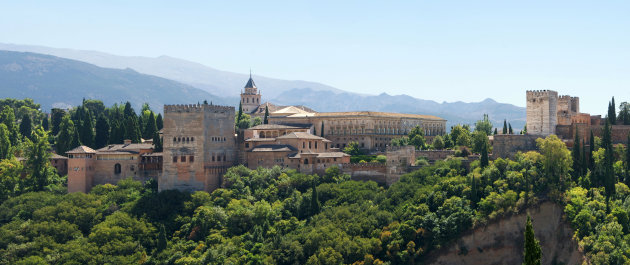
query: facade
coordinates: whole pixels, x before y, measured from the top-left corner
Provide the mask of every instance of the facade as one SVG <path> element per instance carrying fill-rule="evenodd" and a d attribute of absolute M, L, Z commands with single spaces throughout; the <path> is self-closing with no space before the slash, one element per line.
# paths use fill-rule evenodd
<path fill-rule="evenodd" d="M 162 171 L 162 158 L 160 153 L 153 153 L 153 146 L 150 144 L 133 144 L 127 139 L 124 144 L 114 144 L 95 150 L 85 146 L 80 146 L 67 152 L 68 156 L 68 192 L 87 192 L 95 185 L 110 183 L 116 183 L 121 180 L 129 177 L 143 182 L 160 175 Z"/>
<path fill-rule="evenodd" d="M 204 104 L 198 105 L 164 105 L 163 151 L 163 173 L 158 181 L 158 190 L 174 189 L 191 191 L 196 190 L 212 191 L 220 186 L 222 174 L 230 167 L 237 163 L 237 147 L 234 126 L 235 111 L 233 107 Z"/>

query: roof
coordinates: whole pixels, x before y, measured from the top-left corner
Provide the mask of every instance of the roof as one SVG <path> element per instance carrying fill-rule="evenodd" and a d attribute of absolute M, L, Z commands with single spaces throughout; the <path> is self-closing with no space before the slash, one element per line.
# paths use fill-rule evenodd
<path fill-rule="evenodd" d="M 71 153 L 96 153 L 96 151 L 89 147 L 81 145 L 71 150 L 66 152 L 66 153 L 70 154 Z"/>
<path fill-rule="evenodd" d="M 252 78 L 251 74 L 250 73 L 250 77 L 247 83 L 244 88 L 256 88 L 256 86 Z"/>
<path fill-rule="evenodd" d="M 96 153 L 99 155 L 132 155 L 137 154 L 137 152 L 127 151 L 118 151 L 104 152 L 100 152 L 100 151 Z"/>
<path fill-rule="evenodd" d="M 303 157 L 303 156 L 308 158 L 312 157 L 323 158 L 339 158 L 349 156 L 349 155 L 342 152 L 326 152 L 322 153 L 297 153 L 290 157 L 293 158 L 299 158 Z"/>
<path fill-rule="evenodd" d="M 306 113 L 311 114 L 316 112 L 316 111 L 308 107 L 301 105 L 284 106 L 280 105 L 276 105 L 270 102 L 266 102 L 256 107 L 258 108 L 251 113 L 264 113 L 267 108 L 270 114 L 276 114 L 276 116 L 284 114 Z"/>
<path fill-rule="evenodd" d="M 312 113 L 312 115 L 306 114 L 295 114 L 288 117 L 290 117 L 316 116 L 317 117 L 337 117 L 350 116 L 383 117 L 406 118 L 421 119 L 436 120 L 445 121 L 445 119 L 435 116 L 431 115 L 409 114 L 396 113 L 386 112 L 362 111 L 356 111 L 352 112 L 328 112 Z"/>
<path fill-rule="evenodd" d="M 244 141 L 248 142 L 268 142 L 275 141 L 275 138 L 250 138 Z"/>
<path fill-rule="evenodd" d="M 303 132 L 293 132 L 282 136 L 280 136 L 275 139 L 310 139 L 319 140 L 330 141 L 324 138 L 309 133 Z"/>
<path fill-rule="evenodd" d="M 318 153 L 318 157 L 325 158 L 336 158 L 348 156 L 351 156 L 347 154 L 342 152 L 328 152 L 324 153 Z"/>
<path fill-rule="evenodd" d="M 134 143 L 130 144 L 112 144 L 96 150 L 96 151 L 101 152 L 127 151 L 129 152 L 132 151 L 136 151 L 136 152 L 140 150 L 153 149 L 153 144 L 145 143 Z"/>
<path fill-rule="evenodd" d="M 309 126 L 295 126 L 291 125 L 273 124 L 262 124 L 250 128 L 248 129 L 255 130 L 261 130 L 280 129 L 306 129 L 311 127 Z"/>
<path fill-rule="evenodd" d="M 157 152 L 153 153 L 145 153 L 140 156 L 147 157 L 152 157 L 163 156 L 163 153 L 161 152 Z"/>
<path fill-rule="evenodd" d="M 68 159 L 67 157 L 59 155 L 55 153 L 52 153 L 51 158 L 52 159 Z"/>
<path fill-rule="evenodd" d="M 301 108 L 294 106 L 288 106 L 272 112 L 271 114 L 311 114 L 315 112 L 308 111 L 303 108 Z"/>
<path fill-rule="evenodd" d="M 254 148 L 249 152 L 289 152 L 298 150 L 289 145 L 276 145 L 271 144 L 267 145 L 261 145 Z"/>

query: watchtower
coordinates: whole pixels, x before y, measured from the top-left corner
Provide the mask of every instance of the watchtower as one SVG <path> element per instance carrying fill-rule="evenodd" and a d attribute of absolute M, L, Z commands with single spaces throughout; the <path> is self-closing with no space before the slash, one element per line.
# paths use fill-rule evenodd
<path fill-rule="evenodd" d="M 526 122 L 528 135 L 529 134 L 545 136 L 555 133 L 557 122 L 557 110 L 558 92 L 551 90 L 535 90 L 533 91 L 526 91 L 526 96 L 527 100 L 526 107 Z"/>
<path fill-rule="evenodd" d="M 250 73 L 250 77 L 244 88 L 245 92 L 241 91 L 241 105 L 244 113 L 253 113 L 257 109 L 260 104 L 261 95 L 256 86 L 252 78 L 251 71 Z"/>
<path fill-rule="evenodd" d="M 194 105 L 164 105 L 163 153 L 163 173 L 158 182 L 159 190 L 175 189 L 188 191 L 203 190 L 210 192 L 219 187 L 222 182 L 221 178 L 228 168 L 236 164 L 237 154 L 237 147 L 235 143 L 234 124 L 235 112 L 234 107 L 205 104 L 198 104 Z"/>

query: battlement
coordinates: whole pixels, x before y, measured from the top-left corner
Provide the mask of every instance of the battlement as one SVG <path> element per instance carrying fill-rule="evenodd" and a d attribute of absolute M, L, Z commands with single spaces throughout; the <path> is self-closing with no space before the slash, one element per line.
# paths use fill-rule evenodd
<path fill-rule="evenodd" d="M 211 111 L 230 112 L 235 113 L 235 108 L 231 106 L 225 106 L 209 104 L 177 104 L 175 105 L 164 105 L 164 113 L 181 112 L 204 112 Z"/>
<path fill-rule="evenodd" d="M 526 94 L 528 100 L 536 98 L 540 98 L 545 97 L 545 98 L 552 97 L 557 97 L 557 92 L 553 90 L 528 90 L 527 89 Z"/>

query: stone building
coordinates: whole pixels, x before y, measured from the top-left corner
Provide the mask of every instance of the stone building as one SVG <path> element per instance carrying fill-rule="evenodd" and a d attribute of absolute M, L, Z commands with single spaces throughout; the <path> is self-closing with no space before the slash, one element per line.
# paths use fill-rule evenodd
<path fill-rule="evenodd" d="M 159 190 L 175 189 L 192 191 L 199 190 L 212 191 L 220 186 L 222 174 L 226 172 L 228 168 L 236 164 L 238 151 L 234 129 L 235 107 L 221 106 L 209 104 L 195 105 L 164 105 L 163 151 L 163 173 L 159 179 L 158 184 Z"/>
<path fill-rule="evenodd" d="M 244 88 L 245 89 L 244 93 L 242 90 L 240 96 L 241 100 L 240 104 L 244 113 L 252 113 L 256 111 L 261 104 L 260 100 L 262 95 L 259 93 L 250 73 L 250 77 Z"/>
<path fill-rule="evenodd" d="M 126 140 L 123 144 L 117 144 L 109 145 L 100 149 L 94 150 L 86 146 L 80 146 L 67 152 L 68 156 L 68 192 L 88 192 L 95 185 L 110 183 L 114 184 L 123 179 L 130 177 L 143 182 L 160 175 L 162 171 L 162 158 L 161 153 L 153 153 L 153 145 L 149 144 L 133 144 L 130 140 Z"/>

